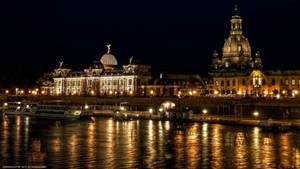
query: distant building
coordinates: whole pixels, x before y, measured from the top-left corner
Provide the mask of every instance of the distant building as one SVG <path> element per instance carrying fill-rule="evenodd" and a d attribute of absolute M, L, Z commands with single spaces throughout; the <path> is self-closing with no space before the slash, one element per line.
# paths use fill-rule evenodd
<path fill-rule="evenodd" d="M 235 6 L 235 12 L 231 19 L 231 29 L 229 37 L 225 41 L 223 48 L 223 54 L 220 59 L 216 50 L 213 54 L 212 64 L 209 73 L 211 79 L 204 81 L 207 87 L 205 92 L 209 95 L 220 96 L 252 95 L 250 96 L 277 96 L 284 95 L 297 96 L 300 89 L 300 70 L 296 71 L 294 70 L 280 71 L 262 70 L 263 66 L 260 53 L 258 50 L 253 58 L 250 44 L 247 38 L 243 35 L 242 26 L 242 20 L 238 13 L 237 6 Z"/>
<path fill-rule="evenodd" d="M 151 84 L 146 85 L 142 85 L 141 88 L 145 90 L 143 90 L 143 95 L 146 96 L 166 96 L 170 97 L 179 96 L 199 96 L 203 94 L 204 94 L 205 90 L 204 86 L 203 81 L 199 75 L 195 74 L 177 74 L 165 73 L 161 73 L 159 77 L 160 78 L 155 78 L 153 79 Z"/>
<path fill-rule="evenodd" d="M 52 93 L 47 92 L 47 94 L 54 95 L 78 95 L 111 96 L 132 95 L 130 96 L 138 95 L 139 86 L 142 85 L 148 84 L 151 79 L 151 67 L 147 65 L 142 64 L 132 57 L 129 60 L 129 64 L 122 67 L 118 67 L 118 63 L 116 57 L 110 53 L 110 45 L 107 45 L 108 51 L 101 57 L 100 61 L 96 61 L 88 68 L 81 71 L 75 71 L 71 69 L 64 67 L 63 62 L 60 62 L 60 66 L 52 72 L 53 82 L 53 88 Z"/>

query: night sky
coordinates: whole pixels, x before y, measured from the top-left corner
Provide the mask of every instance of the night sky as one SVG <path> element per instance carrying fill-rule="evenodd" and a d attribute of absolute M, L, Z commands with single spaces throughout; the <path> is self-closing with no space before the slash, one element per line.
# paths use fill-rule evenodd
<path fill-rule="evenodd" d="M 228 37 L 230 28 L 230 19 L 233 13 L 234 5 L 234 0 L 184 1 L 140 1 L 136 2 L 126 1 L 97 1 L 81 0 L 66 1 L 60 0 L 54 1 L 48 0 L 30 1 L 6 0 L 0 4 L 1 33 L 0 40 L 0 53 L 1 57 L 0 70 L 0 87 L 6 87 L 12 85 L 29 85 L 44 72 L 51 71 L 58 66 L 58 61 L 62 60 L 75 69 L 87 68 L 93 60 L 99 60 L 102 54 L 106 52 L 105 44 L 112 43 L 112 52 L 116 57 L 120 65 L 127 64 L 130 56 L 138 57 L 153 67 L 154 72 L 165 70 L 177 70 L 188 71 L 205 75 L 211 62 L 212 52 L 216 49 L 220 54 L 223 45 L 224 39 Z M 239 13 L 243 20 L 244 35 L 249 38 L 253 55 L 258 48 L 261 52 L 265 69 L 288 68 L 300 68 L 299 58 L 300 34 L 300 2 L 293 0 L 278 1 L 274 0 L 239 0 Z"/>

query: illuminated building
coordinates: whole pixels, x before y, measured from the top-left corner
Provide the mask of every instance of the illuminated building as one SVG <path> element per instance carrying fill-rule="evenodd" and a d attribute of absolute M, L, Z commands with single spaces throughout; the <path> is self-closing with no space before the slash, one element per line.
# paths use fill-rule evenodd
<path fill-rule="evenodd" d="M 206 87 L 206 94 L 214 96 L 234 96 L 238 95 L 243 96 L 249 95 L 254 96 L 278 96 L 282 95 L 297 96 L 300 91 L 300 70 L 279 70 L 275 71 L 271 70 L 263 70 L 263 68 L 260 51 L 257 51 L 254 57 L 251 54 L 251 47 L 247 38 L 243 35 L 242 26 L 242 20 L 238 13 L 237 6 L 235 6 L 235 12 L 231 19 L 231 28 L 229 37 L 225 41 L 223 48 L 223 54 L 221 59 L 216 51 L 213 54 L 212 64 L 209 72 L 210 78 L 205 81 Z"/>
<path fill-rule="evenodd" d="M 109 96 L 132 95 L 132 96 L 136 95 L 140 85 L 147 84 L 151 78 L 150 66 L 141 64 L 138 60 L 131 57 L 128 65 L 124 65 L 122 68 L 118 67 L 118 62 L 114 55 L 110 54 L 110 49 L 111 45 L 107 45 L 108 51 L 101 57 L 100 61 L 94 61 L 93 65 L 88 68 L 81 71 L 75 71 L 64 67 L 62 62 L 60 62 L 59 68 L 55 69 L 54 73 L 52 73 L 53 79 L 53 95 L 93 95 L 102 96 L 104 95 Z"/>

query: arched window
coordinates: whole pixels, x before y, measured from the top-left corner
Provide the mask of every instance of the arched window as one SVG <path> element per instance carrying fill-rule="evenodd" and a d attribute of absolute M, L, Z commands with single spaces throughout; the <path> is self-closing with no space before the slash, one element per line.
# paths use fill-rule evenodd
<path fill-rule="evenodd" d="M 129 79 L 128 84 L 128 85 L 132 85 L 132 79 Z"/>

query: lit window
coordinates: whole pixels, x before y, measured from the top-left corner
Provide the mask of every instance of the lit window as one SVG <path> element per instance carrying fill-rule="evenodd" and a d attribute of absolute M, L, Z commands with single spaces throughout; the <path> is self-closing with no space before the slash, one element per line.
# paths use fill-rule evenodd
<path fill-rule="evenodd" d="M 216 80 L 215 83 L 216 86 L 219 86 L 218 80 Z"/>
<path fill-rule="evenodd" d="M 292 85 L 295 85 L 296 83 L 295 79 L 292 79 Z"/>
<path fill-rule="evenodd" d="M 132 85 L 132 79 L 129 79 L 128 85 Z"/>
<path fill-rule="evenodd" d="M 289 85 L 289 80 L 287 78 L 285 81 L 285 85 Z"/>
<path fill-rule="evenodd" d="M 229 68 L 227 67 L 229 67 L 229 62 L 225 62 L 225 67 Z"/>

